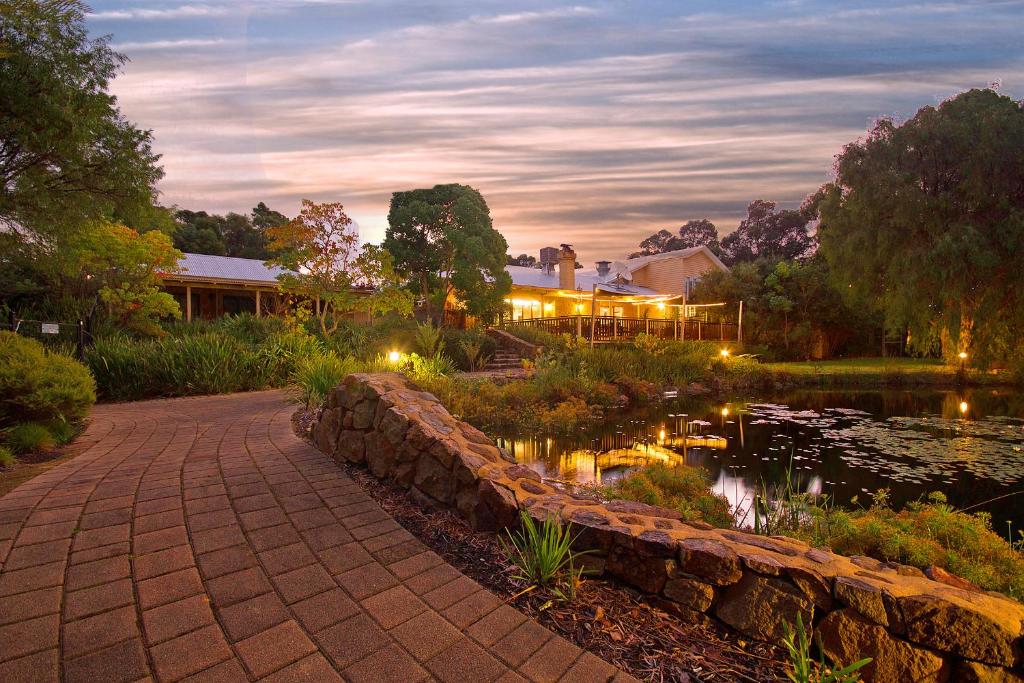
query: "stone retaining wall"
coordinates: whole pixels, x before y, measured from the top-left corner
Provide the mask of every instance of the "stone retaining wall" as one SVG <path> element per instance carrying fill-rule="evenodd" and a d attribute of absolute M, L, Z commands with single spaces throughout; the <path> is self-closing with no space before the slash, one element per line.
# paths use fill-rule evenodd
<path fill-rule="evenodd" d="M 539 354 L 543 347 L 534 344 L 522 339 L 503 330 L 495 328 L 488 328 L 485 333 L 494 339 L 499 347 L 508 349 L 518 354 L 523 358 L 533 359 Z"/>
<path fill-rule="evenodd" d="M 862 557 L 842 557 L 786 537 L 767 537 L 685 521 L 674 511 L 626 501 L 603 502 L 562 490 L 526 467 L 515 463 L 481 431 L 452 417 L 437 400 L 398 374 L 355 374 L 331 391 L 312 432 L 317 447 L 341 461 L 364 464 L 378 477 L 393 479 L 424 503 L 456 509 L 477 529 L 495 530 L 516 524 L 520 506 L 538 519 L 557 514 L 581 533 L 577 546 L 598 551 L 588 556 L 595 569 L 647 592 L 657 604 L 694 620 L 717 619 L 749 637 L 779 643 L 785 622 L 794 623 L 799 612 L 807 623 L 812 612 L 827 655 L 844 664 L 864 656 L 875 657 L 864 678 L 877 681 L 1021 681 L 1024 605 L 997 594 L 980 591 L 949 575 L 936 582 L 915 568 Z"/>

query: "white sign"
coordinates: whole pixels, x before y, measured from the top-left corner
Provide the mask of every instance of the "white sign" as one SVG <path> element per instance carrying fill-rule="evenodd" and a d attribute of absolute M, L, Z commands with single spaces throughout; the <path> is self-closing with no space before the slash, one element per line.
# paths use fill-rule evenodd
<path fill-rule="evenodd" d="M 41 334 L 59 334 L 59 324 L 55 323 L 41 323 Z"/>

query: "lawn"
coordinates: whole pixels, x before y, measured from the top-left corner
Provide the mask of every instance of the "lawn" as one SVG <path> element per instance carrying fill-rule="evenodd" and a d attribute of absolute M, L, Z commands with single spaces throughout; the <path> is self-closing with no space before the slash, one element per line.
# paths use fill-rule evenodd
<path fill-rule="evenodd" d="M 948 384 L 957 381 L 958 367 L 937 359 L 872 357 L 868 358 L 840 359 L 816 361 L 765 363 L 772 372 L 788 374 L 798 381 L 805 381 L 814 377 L 824 383 L 889 384 L 903 383 L 918 384 Z M 968 382 L 974 384 L 995 384 L 1011 381 L 1005 372 L 972 370 L 968 369 L 966 376 Z"/>

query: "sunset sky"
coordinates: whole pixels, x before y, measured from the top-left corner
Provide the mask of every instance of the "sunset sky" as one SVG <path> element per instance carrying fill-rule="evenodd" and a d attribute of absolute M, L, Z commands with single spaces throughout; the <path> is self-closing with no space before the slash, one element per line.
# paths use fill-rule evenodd
<path fill-rule="evenodd" d="M 735 228 L 750 200 L 761 197 L 793 207 L 828 178 L 834 155 L 882 116 L 904 117 L 965 89 L 999 83 L 1002 93 L 1024 97 L 1024 2 L 808 2 L 517 2 L 298 0 L 186 3 L 94 0 L 89 25 L 95 35 L 108 34 L 130 61 L 112 86 L 127 117 L 152 131 L 167 175 L 161 184 L 162 203 L 212 212 L 247 211 L 260 200 L 287 214 L 296 213 L 300 199 L 342 201 L 368 242 L 383 238 L 390 192 L 451 182 L 470 184 L 483 192 L 498 227 L 516 254 L 563 242 L 573 243 L 586 265 L 599 257 L 620 258 L 651 232 L 695 218 L 710 217 L 723 234 Z"/>

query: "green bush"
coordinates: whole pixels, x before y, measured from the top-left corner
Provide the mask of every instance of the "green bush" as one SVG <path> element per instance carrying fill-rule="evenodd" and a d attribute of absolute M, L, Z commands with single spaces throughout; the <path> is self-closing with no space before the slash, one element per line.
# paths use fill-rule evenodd
<path fill-rule="evenodd" d="M 48 422 L 61 419 L 72 421 L 81 419 L 95 400 L 95 383 L 85 366 L 66 356 L 46 351 L 40 343 L 11 332 L 0 332 L 0 425 L 26 421 Z"/>
<path fill-rule="evenodd" d="M 733 519 L 727 499 L 712 492 L 708 472 L 702 468 L 683 465 L 674 467 L 658 463 L 635 470 L 604 490 L 608 498 L 631 500 L 676 510 L 687 520 L 702 520 L 715 526 L 726 528 L 732 526 Z"/>
<path fill-rule="evenodd" d="M 10 468 L 15 464 L 16 460 L 14 454 L 10 448 L 6 446 L 0 446 L 0 468 Z"/>
<path fill-rule="evenodd" d="M 17 454 L 41 452 L 55 447 L 55 439 L 44 425 L 34 422 L 24 422 L 16 425 L 7 430 L 5 436 L 5 443 Z"/>
<path fill-rule="evenodd" d="M 294 383 L 298 391 L 300 399 L 308 408 L 322 404 L 331 389 L 341 383 L 345 376 L 354 372 L 358 369 L 357 363 L 352 357 L 340 358 L 330 353 L 320 353 L 301 359 L 298 363 L 294 377 Z"/>

